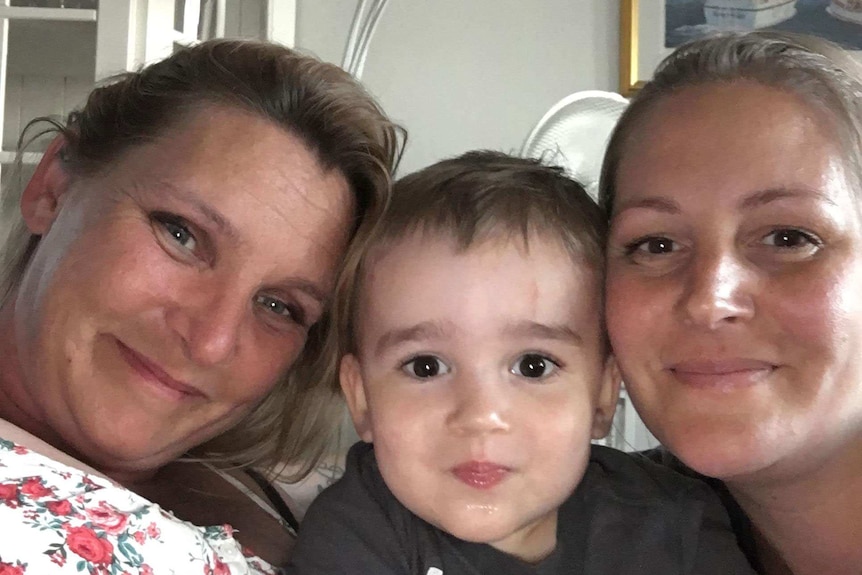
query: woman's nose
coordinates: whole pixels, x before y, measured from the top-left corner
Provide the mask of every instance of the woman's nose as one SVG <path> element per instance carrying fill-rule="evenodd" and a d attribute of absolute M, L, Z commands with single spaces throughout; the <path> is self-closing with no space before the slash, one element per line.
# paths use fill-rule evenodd
<path fill-rule="evenodd" d="M 503 382 L 478 381 L 474 379 L 463 378 L 454 383 L 457 388 L 454 394 L 454 401 L 452 409 L 446 423 L 455 435 L 466 436 L 506 432 L 510 429 L 509 414 L 509 401 L 508 392 Z"/>
<path fill-rule="evenodd" d="M 696 256 L 688 271 L 687 283 L 681 306 L 687 323 L 710 329 L 716 329 L 724 325 L 750 319 L 754 313 L 754 303 L 752 290 L 754 281 L 753 272 L 744 260 L 732 252 L 718 252 Z"/>
<path fill-rule="evenodd" d="M 250 307 L 250 303 L 238 295 L 238 291 L 223 288 L 214 290 L 199 290 L 180 301 L 176 301 L 168 313 L 168 323 L 170 328 L 178 334 L 187 357 L 197 364 L 203 366 L 220 364 L 230 359 L 236 352 L 243 320 Z"/>

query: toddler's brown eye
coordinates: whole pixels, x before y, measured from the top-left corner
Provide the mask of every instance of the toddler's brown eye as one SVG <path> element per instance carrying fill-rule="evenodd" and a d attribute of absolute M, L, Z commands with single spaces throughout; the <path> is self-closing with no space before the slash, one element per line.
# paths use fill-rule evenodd
<path fill-rule="evenodd" d="M 448 373 L 449 369 L 439 358 L 429 355 L 418 356 L 402 365 L 402 370 L 412 377 L 423 379 L 431 378 Z"/>
<path fill-rule="evenodd" d="M 534 379 L 543 378 L 552 373 L 554 369 L 558 367 L 554 361 L 549 358 L 539 354 L 525 354 L 519 358 L 517 363 L 512 367 L 511 372 L 516 375 Z"/>

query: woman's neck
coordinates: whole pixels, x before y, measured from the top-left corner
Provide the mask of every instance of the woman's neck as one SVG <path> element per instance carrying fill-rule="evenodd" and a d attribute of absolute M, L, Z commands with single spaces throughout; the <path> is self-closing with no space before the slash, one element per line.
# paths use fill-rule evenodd
<path fill-rule="evenodd" d="M 819 575 L 826 573 L 833 575 L 859 575 L 862 562 L 862 444 L 861 433 L 854 441 L 848 442 L 839 450 L 831 452 L 825 461 L 820 454 L 812 453 L 804 472 L 762 479 L 748 478 L 728 481 L 728 487 L 756 527 L 762 545 L 772 547 L 762 551 L 767 575 Z"/>

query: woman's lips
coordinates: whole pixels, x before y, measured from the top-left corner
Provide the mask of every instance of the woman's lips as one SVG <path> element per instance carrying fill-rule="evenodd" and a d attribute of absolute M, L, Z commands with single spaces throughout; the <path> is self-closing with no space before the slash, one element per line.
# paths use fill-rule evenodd
<path fill-rule="evenodd" d="M 771 375 L 776 368 L 774 364 L 758 360 L 739 358 L 733 359 L 685 361 L 673 364 L 668 368 L 676 379 L 687 385 L 697 388 L 725 391 L 753 386 L 759 383 Z"/>
<path fill-rule="evenodd" d="M 453 475 L 468 486 L 479 489 L 491 489 L 505 479 L 511 470 L 508 467 L 494 463 L 479 461 L 470 461 L 452 468 Z"/>
<path fill-rule="evenodd" d="M 132 368 L 136 372 L 147 381 L 156 385 L 178 398 L 199 397 L 204 397 L 203 393 L 189 385 L 172 377 L 159 366 L 123 343 L 117 339 L 118 348 L 122 357 Z"/>

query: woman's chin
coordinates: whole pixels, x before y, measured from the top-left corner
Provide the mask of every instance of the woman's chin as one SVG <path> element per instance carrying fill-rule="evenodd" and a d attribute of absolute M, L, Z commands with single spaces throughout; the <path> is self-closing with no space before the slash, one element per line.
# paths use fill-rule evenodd
<path fill-rule="evenodd" d="M 662 444 L 687 466 L 700 474 L 726 481 L 751 476 L 774 465 L 781 458 L 782 442 L 773 440 L 752 429 L 741 429 L 733 431 L 716 427 L 712 429 L 701 429 L 674 433 L 662 434 Z"/>
<path fill-rule="evenodd" d="M 112 434 L 102 429 L 97 433 L 79 436 L 72 446 L 80 460 L 121 483 L 128 477 L 139 477 L 152 474 L 160 467 L 182 455 L 169 446 L 163 445 L 141 435 L 125 433 L 119 430 Z"/>

